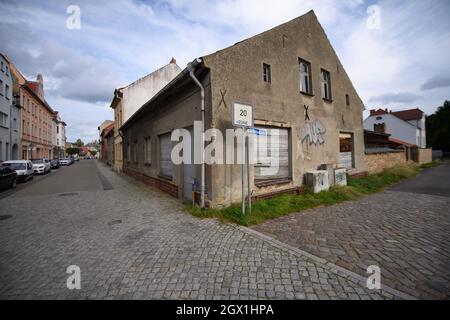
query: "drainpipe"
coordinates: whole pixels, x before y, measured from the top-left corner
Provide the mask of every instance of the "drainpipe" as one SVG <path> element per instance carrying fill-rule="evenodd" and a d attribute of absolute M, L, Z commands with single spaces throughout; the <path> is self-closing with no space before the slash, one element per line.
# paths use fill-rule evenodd
<path fill-rule="evenodd" d="M 200 89 L 201 93 L 201 141 L 202 145 L 201 152 L 201 208 L 204 209 L 205 207 L 205 164 L 204 145 L 205 123 L 205 91 L 203 86 L 200 81 L 196 78 L 194 73 L 195 67 L 199 65 L 203 61 L 199 58 L 187 64 L 187 68 L 192 79 Z"/>

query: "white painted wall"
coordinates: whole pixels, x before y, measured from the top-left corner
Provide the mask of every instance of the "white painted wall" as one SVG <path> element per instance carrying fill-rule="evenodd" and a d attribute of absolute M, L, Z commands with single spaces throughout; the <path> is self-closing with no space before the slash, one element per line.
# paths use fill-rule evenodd
<path fill-rule="evenodd" d="M 171 63 L 138 80 L 121 90 L 123 94 L 122 103 L 123 120 L 122 124 L 124 123 L 139 109 L 181 72 L 181 68 L 175 63 Z"/>
<path fill-rule="evenodd" d="M 383 114 L 385 115 L 371 116 L 364 120 L 364 129 L 374 131 L 374 124 L 386 123 L 386 133 L 391 134 L 391 137 L 413 144 L 417 145 L 421 142 L 417 139 L 420 137 L 420 130 L 410 123 L 400 119 L 395 116 L 391 114 Z M 377 118 L 382 118 L 378 120 Z"/>

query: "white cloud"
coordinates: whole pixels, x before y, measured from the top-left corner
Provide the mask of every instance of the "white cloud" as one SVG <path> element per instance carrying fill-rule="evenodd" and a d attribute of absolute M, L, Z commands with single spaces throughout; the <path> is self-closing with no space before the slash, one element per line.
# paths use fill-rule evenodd
<path fill-rule="evenodd" d="M 449 1 L 437 0 L 433 2 L 388 0 L 349 0 L 345 1 L 325 0 L 285 0 L 271 1 L 249 0 L 221 0 L 203 1 L 161 0 L 146 2 L 134 0 L 112 1 L 98 1 L 76 0 L 81 9 L 81 30 L 66 29 L 67 7 L 73 1 L 41 2 L 28 0 L 10 1 L 3 0 L 0 15 L 0 50 L 6 52 L 26 75 L 34 78 L 39 71 L 44 75 L 47 100 L 61 110 L 73 138 L 96 135 L 97 125 L 107 118 L 112 118 L 112 111 L 106 107 L 115 87 L 127 84 L 167 63 L 173 55 L 182 68 L 193 58 L 213 52 L 273 27 L 314 9 L 361 97 L 370 107 L 377 103 L 393 103 L 397 108 L 408 107 L 411 102 L 420 102 L 425 111 L 430 112 L 448 96 L 447 88 L 435 84 L 449 68 L 450 36 Z M 380 5 L 382 18 L 380 30 L 369 30 L 366 25 L 368 5 Z M 424 92 L 430 85 L 435 89 Z M 412 101 L 413 96 L 424 99 Z"/>

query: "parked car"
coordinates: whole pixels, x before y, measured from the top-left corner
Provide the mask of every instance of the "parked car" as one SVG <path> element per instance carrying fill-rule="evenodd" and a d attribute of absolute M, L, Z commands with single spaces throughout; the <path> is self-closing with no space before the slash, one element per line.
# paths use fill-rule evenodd
<path fill-rule="evenodd" d="M 72 159 L 66 158 L 61 158 L 60 161 L 59 160 L 61 166 L 68 166 L 72 163 L 71 160 Z"/>
<path fill-rule="evenodd" d="M 50 161 L 51 167 L 51 169 L 59 169 L 60 167 L 60 160 L 55 158 L 56 159 L 54 159 Z"/>
<path fill-rule="evenodd" d="M 0 165 L 0 189 L 15 188 L 17 184 L 17 174 L 14 170 L 7 166 Z"/>
<path fill-rule="evenodd" d="M 30 180 L 28 179 L 33 179 L 34 174 L 33 165 L 31 161 L 27 160 L 13 160 L 9 161 L 6 161 L 1 164 L 5 166 L 9 167 L 14 170 L 17 174 L 17 180 L 21 182 L 24 182 Z"/>
<path fill-rule="evenodd" d="M 51 167 L 50 162 L 48 159 L 44 158 L 39 158 L 41 159 L 31 159 L 31 161 L 33 164 L 33 169 L 35 173 L 41 174 L 45 174 L 51 171 Z"/>

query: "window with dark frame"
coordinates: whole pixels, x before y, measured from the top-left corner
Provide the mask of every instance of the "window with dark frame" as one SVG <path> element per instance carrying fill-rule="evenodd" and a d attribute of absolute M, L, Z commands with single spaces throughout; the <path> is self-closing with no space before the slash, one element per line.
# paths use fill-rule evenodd
<path fill-rule="evenodd" d="M 310 63 L 302 59 L 299 59 L 300 85 L 300 92 L 305 93 L 311 95 L 313 94 L 312 84 L 312 80 L 311 65 Z"/>
<path fill-rule="evenodd" d="M 263 63 L 263 81 L 267 83 L 271 83 L 271 68 L 269 64 Z"/>
<path fill-rule="evenodd" d="M 332 99 L 331 86 L 331 77 L 329 72 L 323 69 L 321 69 L 321 80 L 322 98 L 329 101 L 333 100 Z"/>

